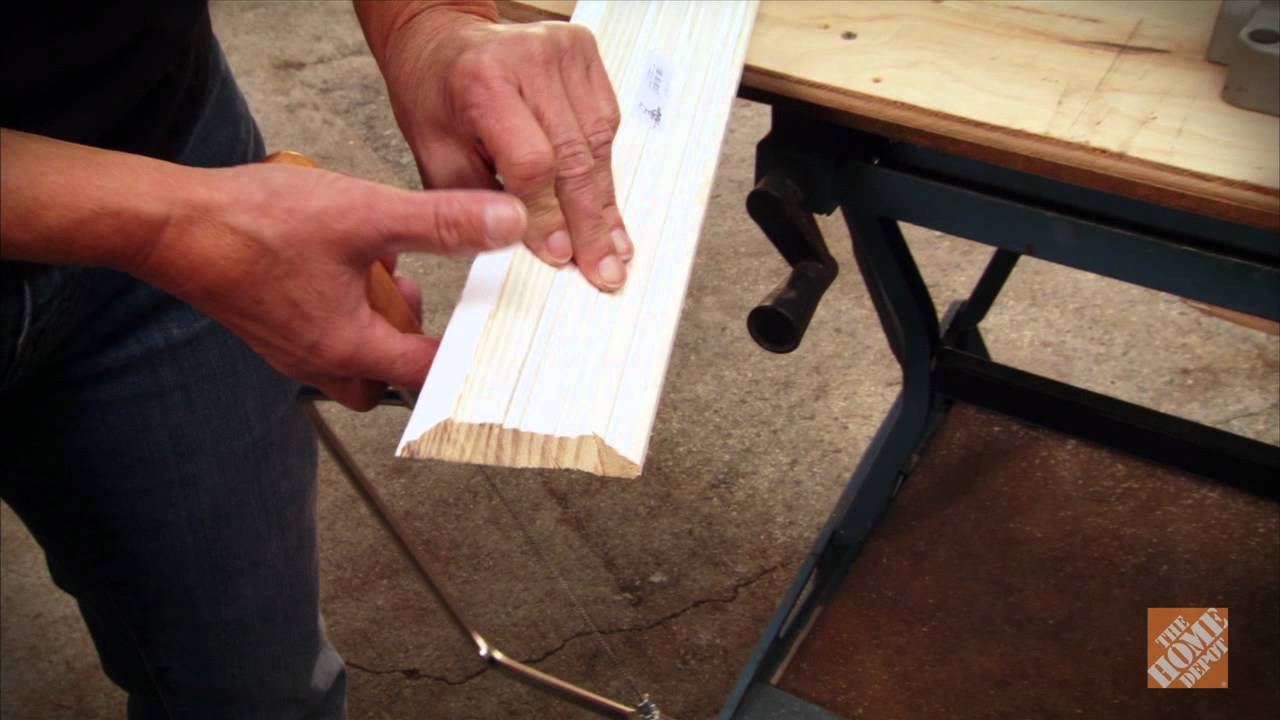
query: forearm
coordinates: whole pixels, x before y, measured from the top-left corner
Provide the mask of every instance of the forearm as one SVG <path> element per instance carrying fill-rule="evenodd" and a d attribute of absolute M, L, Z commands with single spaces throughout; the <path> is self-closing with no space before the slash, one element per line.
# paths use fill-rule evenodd
<path fill-rule="evenodd" d="M 405 334 L 380 317 L 367 298 L 368 271 L 375 259 L 406 251 L 470 254 L 516 242 L 526 233 L 527 212 L 515 198 L 494 192 L 410 192 L 327 171 L 280 164 L 258 163 L 219 169 L 188 168 L 137 156 L 100 150 L 16 132 L 0 130 L 0 258 L 118 268 L 185 301 L 231 330 L 281 372 L 319 387 L 348 406 L 367 409 L 381 393 L 364 382 L 366 378 L 399 385 L 420 385 L 434 355 L 437 341 L 418 334 Z"/>
<path fill-rule="evenodd" d="M 176 216 L 181 214 L 199 188 L 198 171 L 150 158 L 94 148 L 6 129 L 0 131 L 0 259 L 49 263 L 105 266 L 132 272 L 141 265 Z"/>
<path fill-rule="evenodd" d="M 391 40 L 397 31 L 410 23 L 427 22 L 443 29 L 455 23 L 472 21 L 497 22 L 499 16 L 495 2 L 491 0 L 406 0 L 402 2 L 388 2 L 381 0 L 354 0 L 355 10 L 372 53 L 380 66 L 385 68 L 385 60 Z"/>

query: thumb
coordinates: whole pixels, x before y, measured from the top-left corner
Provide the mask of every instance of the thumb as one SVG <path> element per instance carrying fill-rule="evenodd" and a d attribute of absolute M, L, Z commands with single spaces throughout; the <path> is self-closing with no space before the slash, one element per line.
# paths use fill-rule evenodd
<path fill-rule="evenodd" d="M 527 210 L 515 196 L 500 192 L 483 190 L 453 190 L 449 191 L 397 191 L 396 200 L 376 209 L 380 244 L 374 255 L 412 251 L 454 255 L 469 255 L 510 245 L 523 237 L 527 224 Z"/>

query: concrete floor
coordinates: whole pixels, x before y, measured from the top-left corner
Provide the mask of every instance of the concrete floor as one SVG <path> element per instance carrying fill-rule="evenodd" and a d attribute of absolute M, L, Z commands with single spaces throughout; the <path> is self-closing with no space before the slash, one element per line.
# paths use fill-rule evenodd
<path fill-rule="evenodd" d="M 759 351 L 744 332 L 745 313 L 783 276 L 784 264 L 746 216 L 742 203 L 751 185 L 754 143 L 768 130 L 767 108 L 739 100 L 732 118 L 645 473 L 638 481 L 603 480 L 574 473 L 512 471 L 394 460 L 391 455 L 407 414 L 391 407 L 360 415 L 329 407 L 327 414 L 425 549 L 445 561 L 448 578 L 478 625 L 507 653 L 599 691 L 629 700 L 633 683 L 680 720 L 712 718 L 897 389 L 899 377 L 853 264 L 845 232 L 837 217 L 821 223 L 845 272 L 819 309 L 802 347 L 789 357 Z M 1275 338 L 1208 318 L 1171 297 L 1029 260 L 1022 263 L 984 328 L 998 360 L 1274 443 L 1280 442 L 1280 345 Z M 322 458 L 320 481 L 323 603 L 331 637 L 348 662 L 352 718 L 569 718 L 579 714 L 483 668 L 459 639 L 333 465 Z M 347 3 L 236 3 L 214 3 L 215 26 L 272 149 L 302 149 L 331 169 L 406 187 L 418 186 L 414 164 L 386 105 L 385 90 Z M 122 695 L 104 679 L 74 604 L 51 585 L 39 550 L 7 506 L 0 510 L 0 715 L 7 719 L 120 717 Z M 990 252 L 981 246 L 909 227 L 909 240 L 940 306 L 967 292 Z M 401 267 L 424 282 L 428 329 L 441 330 L 465 277 L 466 262 L 412 256 Z M 542 553 L 532 553 L 503 505 L 517 507 Z M 608 644 L 604 650 L 564 593 L 568 584 Z"/>

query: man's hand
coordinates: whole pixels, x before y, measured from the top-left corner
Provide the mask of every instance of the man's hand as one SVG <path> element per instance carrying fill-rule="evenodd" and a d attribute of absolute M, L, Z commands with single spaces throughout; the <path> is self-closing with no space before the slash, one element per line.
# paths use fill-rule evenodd
<path fill-rule="evenodd" d="M 524 236 L 527 222 L 524 206 L 512 196 L 492 191 L 410 192 L 325 171 L 281 165 L 254 165 L 207 171 L 3 130 L 0 156 L 1 256 L 6 259 L 108 266 L 123 270 L 185 300 L 228 327 L 282 373 L 322 389 L 333 398 L 357 410 L 372 407 L 381 392 L 367 380 L 418 387 L 426 376 L 439 340 L 399 332 L 371 308 L 365 291 L 369 268 L 376 259 L 405 251 L 466 254 L 508 245 Z M 413 305 L 418 302 L 413 288 L 400 288 Z"/>
<path fill-rule="evenodd" d="M 525 243 L 541 259 L 556 266 L 575 260 L 586 277 L 600 289 L 614 290 L 622 286 L 633 250 L 616 204 L 610 154 L 620 118 L 617 102 L 590 31 L 561 22 L 503 26 L 493 23 L 492 5 L 457 3 L 357 3 L 367 38 L 386 79 L 397 119 L 417 159 L 426 188 L 497 188 L 495 176 L 528 207 L 530 221 Z"/>
<path fill-rule="evenodd" d="M 284 166 L 245 166 L 211 172 L 213 192 L 208 209 L 180 216 L 132 273 L 183 298 L 227 326 L 281 372 L 324 390 L 329 396 L 357 410 L 372 407 L 380 393 L 366 379 L 419 388 L 435 355 L 438 339 L 400 332 L 371 309 L 367 295 L 368 269 L 377 258 L 409 251 L 457 255 L 498 248 L 520 240 L 526 227 L 524 208 L 512 197 L 489 191 L 409 192 L 324 171 Z M 418 296 L 405 298 L 416 306 Z"/>

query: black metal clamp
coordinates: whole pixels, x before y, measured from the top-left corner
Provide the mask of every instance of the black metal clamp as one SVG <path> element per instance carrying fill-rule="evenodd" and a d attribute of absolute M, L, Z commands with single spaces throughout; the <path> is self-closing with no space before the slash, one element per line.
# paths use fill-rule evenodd
<path fill-rule="evenodd" d="M 838 266 L 828 249 L 812 214 L 805 208 L 803 194 L 798 184 L 783 171 L 775 170 L 764 175 L 748 195 L 747 208 L 749 215 L 761 228 L 792 269 L 788 278 L 771 292 L 748 315 L 747 324 L 751 337 L 763 348 L 774 353 L 789 353 L 797 348 L 822 297 L 838 274 Z"/>

